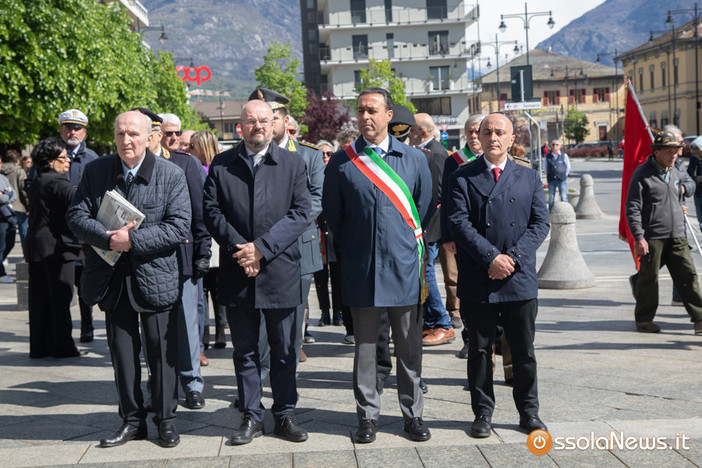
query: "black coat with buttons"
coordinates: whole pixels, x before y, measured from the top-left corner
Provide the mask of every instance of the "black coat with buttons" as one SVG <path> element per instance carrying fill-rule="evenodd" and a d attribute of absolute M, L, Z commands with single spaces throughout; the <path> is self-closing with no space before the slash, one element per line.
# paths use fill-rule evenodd
<path fill-rule="evenodd" d="M 496 184 L 484 158 L 480 158 L 473 163 L 459 168 L 450 176 L 448 191 L 448 228 L 458 247 L 458 296 L 464 301 L 475 303 L 496 303 L 534 299 L 538 292 L 536 265 L 536 251 L 549 232 L 550 222 L 542 185 L 538 172 L 519 165 L 508 159 Z M 509 255 L 516 261 L 515 272 L 504 280 L 490 280 L 487 273 L 490 263 L 501 253 Z"/>

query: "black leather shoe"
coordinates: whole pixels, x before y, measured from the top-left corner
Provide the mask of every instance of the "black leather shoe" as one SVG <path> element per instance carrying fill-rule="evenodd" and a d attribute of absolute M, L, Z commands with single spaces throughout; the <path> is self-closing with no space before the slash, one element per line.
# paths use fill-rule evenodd
<path fill-rule="evenodd" d="M 100 440 L 100 446 L 106 448 L 120 446 L 131 440 L 142 440 L 147 438 L 148 434 L 145 422 L 135 426 L 128 423 L 124 423 L 108 438 Z"/>
<path fill-rule="evenodd" d="M 256 422 L 251 415 L 244 415 L 239 428 L 233 432 L 229 442 L 233 445 L 243 445 L 252 442 L 253 438 L 262 436 L 264 432 L 263 427 L 263 422 Z"/>
<path fill-rule="evenodd" d="M 168 448 L 177 446 L 180 442 L 180 438 L 178 434 L 174 423 L 167 421 L 159 423 L 159 435 L 158 444 L 162 447 Z"/>
<path fill-rule="evenodd" d="M 406 420 L 404 424 L 404 431 L 409 434 L 411 439 L 415 441 L 428 441 L 431 437 L 430 431 L 426 426 L 421 418 L 411 418 L 413 419 Z"/>
<path fill-rule="evenodd" d="M 190 409 L 197 410 L 204 408 L 205 404 L 205 400 L 201 392 L 195 391 L 191 391 L 186 394 L 185 401 L 185 407 Z"/>
<path fill-rule="evenodd" d="M 540 419 L 538 415 L 528 415 L 520 418 L 519 426 L 524 429 L 530 433 L 535 430 L 542 430 L 547 431 L 547 427 Z"/>
<path fill-rule="evenodd" d="M 422 391 L 423 395 L 424 394 L 428 393 L 428 386 L 426 382 L 423 378 L 420 378 L 419 386 Z"/>
<path fill-rule="evenodd" d="M 308 439 L 308 435 L 307 431 L 296 423 L 294 414 L 285 414 L 275 418 L 274 434 L 287 440 L 293 442 L 303 442 Z"/>
<path fill-rule="evenodd" d="M 476 438 L 488 438 L 491 434 L 491 417 L 486 415 L 478 415 L 474 420 L 471 426 L 470 436 Z"/>
<path fill-rule="evenodd" d="M 81 332 L 80 338 L 80 342 L 83 343 L 88 343 L 93 341 L 94 339 L 94 335 L 93 331 L 83 331 L 85 332 Z"/>
<path fill-rule="evenodd" d="M 359 443 L 369 443 L 374 442 L 376 438 L 377 428 L 377 421 L 369 419 L 362 419 L 360 422 L 359 427 L 354 437 L 355 441 Z"/>

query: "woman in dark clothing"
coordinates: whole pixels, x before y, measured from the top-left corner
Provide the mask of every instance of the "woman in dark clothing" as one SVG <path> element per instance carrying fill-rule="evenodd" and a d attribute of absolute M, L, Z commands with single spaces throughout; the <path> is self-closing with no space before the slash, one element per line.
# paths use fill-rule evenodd
<path fill-rule="evenodd" d="M 74 278 L 74 263 L 79 257 L 80 245 L 74 238 L 66 223 L 65 215 L 76 189 L 63 174 L 69 171 L 70 159 L 61 140 L 55 137 L 41 140 L 31 154 L 39 176 L 31 184 L 29 194 L 30 204 L 27 237 L 27 256 L 29 263 L 29 311 L 30 333 L 30 358 L 39 358 L 51 356 L 56 358 L 75 357 L 83 354 L 76 348 L 72 335 L 72 323 L 70 311 Z"/>

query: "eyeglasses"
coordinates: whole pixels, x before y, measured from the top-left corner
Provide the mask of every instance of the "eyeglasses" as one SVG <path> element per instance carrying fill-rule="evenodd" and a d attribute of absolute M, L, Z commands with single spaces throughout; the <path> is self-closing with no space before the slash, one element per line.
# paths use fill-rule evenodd
<path fill-rule="evenodd" d="M 261 120 L 255 120 L 252 119 L 244 121 L 244 125 L 248 127 L 254 127 L 257 123 L 262 127 L 266 127 L 271 124 L 271 121 L 267 119 Z"/>
<path fill-rule="evenodd" d="M 64 161 L 70 161 L 70 158 L 67 156 L 59 156 L 55 159 L 59 160 Z"/>
<path fill-rule="evenodd" d="M 169 137 L 174 135 L 176 136 L 180 136 L 182 135 L 182 131 L 166 131 L 165 130 L 164 135 Z"/>
<path fill-rule="evenodd" d="M 297 134 L 297 130 L 292 129 L 288 131 L 289 134 L 294 136 L 295 135 Z"/>
<path fill-rule="evenodd" d="M 326 151 L 322 153 L 327 156 L 331 156 L 333 153 L 333 151 Z"/>

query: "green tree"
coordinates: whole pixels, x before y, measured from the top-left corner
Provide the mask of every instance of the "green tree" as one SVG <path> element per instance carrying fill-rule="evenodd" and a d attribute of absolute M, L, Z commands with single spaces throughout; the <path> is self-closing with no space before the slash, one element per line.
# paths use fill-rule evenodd
<path fill-rule="evenodd" d="M 273 41 L 267 50 L 263 64 L 255 69 L 255 75 L 258 87 L 266 88 L 277 92 L 290 99 L 290 103 L 286 106 L 291 114 L 297 118 L 303 116 L 308 104 L 306 97 L 307 91 L 303 84 L 296 78 L 301 74 L 297 71 L 300 63 L 298 59 L 291 59 L 290 44 L 283 44 Z"/>
<path fill-rule="evenodd" d="M 173 112 L 179 114 L 188 125 L 194 125 L 200 120 L 188 106 L 184 85 L 175 72 L 170 56 L 156 57 L 141 44 L 141 35 L 130 30 L 130 20 L 125 8 L 118 3 L 100 3 L 93 0 L 4 0 L 0 17 L 0 115 L 5 116 L 0 123 L 0 141 L 10 144 L 31 144 L 43 137 L 56 134 L 58 114 L 69 108 L 78 108 L 87 114 L 90 122 L 88 137 L 92 142 L 104 145 L 113 142 L 113 122 L 119 113 L 137 106 L 150 108 L 156 112 Z"/>
<path fill-rule="evenodd" d="M 589 127 L 588 129 L 589 122 L 587 116 L 583 113 L 572 107 L 568 112 L 564 119 L 564 132 L 567 139 L 577 142 L 578 143 L 582 142 L 589 133 Z"/>
<path fill-rule="evenodd" d="M 384 59 L 385 60 L 370 59 L 367 68 L 360 70 L 360 77 L 359 83 L 355 86 L 355 90 L 358 94 L 365 89 L 371 87 L 377 87 L 385 89 L 389 92 L 394 103 L 402 105 L 408 108 L 415 115 L 416 109 L 412 103 L 408 102 L 405 92 L 405 84 L 401 79 L 396 78 L 392 69 L 390 60 Z"/>

